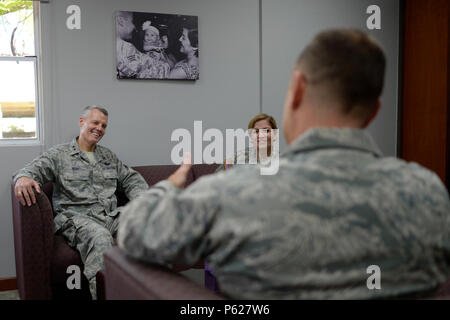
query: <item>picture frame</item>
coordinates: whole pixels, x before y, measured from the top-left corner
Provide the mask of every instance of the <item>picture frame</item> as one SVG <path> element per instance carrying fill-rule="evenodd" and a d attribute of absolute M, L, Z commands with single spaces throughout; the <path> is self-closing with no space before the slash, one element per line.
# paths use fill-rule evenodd
<path fill-rule="evenodd" d="M 198 16 L 144 12 L 122 11 L 116 11 L 115 16 L 116 40 L 116 65 L 117 79 L 139 79 L 144 80 L 155 79 L 199 80 L 199 74 Z"/>

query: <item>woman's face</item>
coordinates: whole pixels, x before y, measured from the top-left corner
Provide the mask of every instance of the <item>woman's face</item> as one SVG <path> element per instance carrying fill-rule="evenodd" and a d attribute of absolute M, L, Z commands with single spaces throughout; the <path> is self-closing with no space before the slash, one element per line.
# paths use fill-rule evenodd
<path fill-rule="evenodd" d="M 192 48 L 188 35 L 188 30 L 183 28 L 183 32 L 179 40 L 181 44 L 180 52 L 187 53 L 191 50 L 192 50 Z"/>
<path fill-rule="evenodd" d="M 259 150 L 260 149 L 265 149 L 270 148 L 271 144 L 271 136 L 272 132 L 271 131 L 272 127 L 269 121 L 267 120 L 260 120 L 254 123 L 253 129 L 251 132 L 251 137 L 254 145 L 256 144 Z"/>

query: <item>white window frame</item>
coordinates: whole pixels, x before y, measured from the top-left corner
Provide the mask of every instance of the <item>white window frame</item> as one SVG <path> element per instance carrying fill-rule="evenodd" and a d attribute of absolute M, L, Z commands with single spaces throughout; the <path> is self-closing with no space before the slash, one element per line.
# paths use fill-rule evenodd
<path fill-rule="evenodd" d="M 0 147 L 11 146 L 36 146 L 43 145 L 43 120 L 41 107 L 42 103 L 42 88 L 40 84 L 42 83 L 41 56 L 41 34 L 40 11 L 39 1 L 31 0 L 33 3 L 34 36 L 35 56 L 7 57 L 0 56 L 0 61 L 34 61 L 35 77 L 34 76 L 35 92 L 35 106 L 36 128 L 36 138 L 23 138 L 19 139 L 9 138 L 4 138 L 0 139 Z"/>

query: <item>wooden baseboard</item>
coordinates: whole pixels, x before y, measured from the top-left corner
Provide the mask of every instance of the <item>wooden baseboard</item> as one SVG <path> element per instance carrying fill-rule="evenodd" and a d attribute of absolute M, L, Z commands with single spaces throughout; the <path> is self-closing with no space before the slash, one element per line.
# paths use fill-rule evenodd
<path fill-rule="evenodd" d="M 15 290 L 17 289 L 17 283 L 16 278 L 0 278 L 0 291 L 4 291 Z"/>

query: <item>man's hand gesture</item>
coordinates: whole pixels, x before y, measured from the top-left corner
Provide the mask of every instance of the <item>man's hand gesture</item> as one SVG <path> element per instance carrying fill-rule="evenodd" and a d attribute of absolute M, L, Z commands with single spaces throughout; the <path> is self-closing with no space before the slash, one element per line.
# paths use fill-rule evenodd
<path fill-rule="evenodd" d="M 36 181 L 30 178 L 26 177 L 20 177 L 16 182 L 14 189 L 15 195 L 16 197 L 24 207 L 26 203 L 29 206 L 36 203 L 36 198 L 34 193 L 33 188 L 39 193 L 41 192 L 39 185 Z"/>
<path fill-rule="evenodd" d="M 188 173 L 192 166 L 191 161 L 191 157 L 190 153 L 186 153 L 184 157 L 184 159 L 183 163 L 168 179 L 168 181 L 172 183 L 175 187 L 182 189 L 184 186 L 186 182 Z"/>

